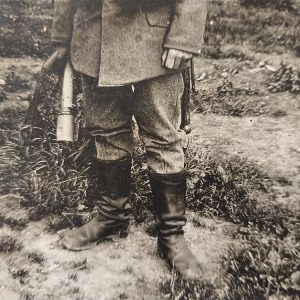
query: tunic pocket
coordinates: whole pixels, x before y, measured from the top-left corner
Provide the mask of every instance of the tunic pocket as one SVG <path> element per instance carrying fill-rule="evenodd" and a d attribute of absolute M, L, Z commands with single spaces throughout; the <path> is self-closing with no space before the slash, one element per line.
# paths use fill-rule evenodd
<path fill-rule="evenodd" d="M 170 24 L 171 14 L 171 7 L 169 6 L 164 6 L 160 7 L 154 11 L 145 11 L 145 16 L 146 14 L 147 21 L 150 26 L 161 27 L 167 28 Z"/>

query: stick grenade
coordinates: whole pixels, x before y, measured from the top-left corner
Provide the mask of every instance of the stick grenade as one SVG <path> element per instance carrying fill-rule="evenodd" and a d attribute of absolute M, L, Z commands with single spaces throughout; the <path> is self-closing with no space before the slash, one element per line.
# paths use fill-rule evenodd
<path fill-rule="evenodd" d="M 181 100 L 181 123 L 180 128 L 185 131 L 186 134 L 190 134 L 192 130 L 190 126 L 190 108 L 191 88 L 191 66 L 189 67 L 184 69 L 182 72 L 184 83 L 184 91 Z"/>
<path fill-rule="evenodd" d="M 72 113 L 73 101 L 73 72 L 70 63 L 68 62 L 65 67 L 63 79 L 62 96 L 61 108 L 57 118 L 57 126 L 56 137 L 57 141 L 66 141 L 70 142 L 74 141 L 74 117 Z"/>

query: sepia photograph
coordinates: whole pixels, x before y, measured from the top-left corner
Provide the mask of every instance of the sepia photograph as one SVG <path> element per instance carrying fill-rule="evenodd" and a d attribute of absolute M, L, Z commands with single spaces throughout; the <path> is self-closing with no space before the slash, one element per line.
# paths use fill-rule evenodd
<path fill-rule="evenodd" d="M 0 300 L 300 300 L 300 0 L 0 0 Z"/>

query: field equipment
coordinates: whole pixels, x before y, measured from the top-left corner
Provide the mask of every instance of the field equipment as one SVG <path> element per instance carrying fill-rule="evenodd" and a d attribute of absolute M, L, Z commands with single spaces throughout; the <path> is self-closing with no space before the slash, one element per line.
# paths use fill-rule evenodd
<path fill-rule="evenodd" d="M 75 110 L 72 109 L 74 95 L 73 72 L 69 62 L 59 59 L 59 52 L 55 51 L 44 63 L 41 70 L 37 76 L 37 83 L 28 109 L 23 128 L 21 130 L 21 139 L 24 146 L 40 144 L 45 137 L 45 133 L 53 132 L 57 134 L 56 141 L 73 141 L 74 129 L 73 114 L 71 113 Z"/>
<path fill-rule="evenodd" d="M 190 119 L 190 105 L 192 96 L 196 93 L 195 82 L 194 66 L 193 59 L 191 59 L 190 62 L 190 66 L 182 71 L 183 78 L 184 82 L 184 90 L 183 95 L 181 99 L 181 123 L 180 128 L 185 131 L 186 134 L 190 134 L 192 130 L 190 124 L 191 124 Z"/>
<path fill-rule="evenodd" d="M 57 118 L 56 139 L 58 141 L 65 141 L 70 142 L 74 141 L 74 117 L 72 112 L 73 104 L 73 72 L 71 66 L 69 62 L 67 62 L 64 72 L 62 91 L 62 99 L 61 104 L 60 111 Z"/>

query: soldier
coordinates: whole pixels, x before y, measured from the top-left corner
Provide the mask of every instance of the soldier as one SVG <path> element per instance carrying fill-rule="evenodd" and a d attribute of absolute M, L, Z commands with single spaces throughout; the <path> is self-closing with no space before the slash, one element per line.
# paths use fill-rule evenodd
<path fill-rule="evenodd" d="M 206 19 L 206 0 L 55 0 L 55 7 L 52 39 L 58 50 L 60 58 L 69 57 L 75 70 L 82 74 L 85 119 L 86 127 L 95 140 L 96 148 L 96 166 L 100 175 L 101 188 L 97 196 L 97 207 L 98 215 L 82 227 L 68 231 L 62 236 L 60 243 L 64 248 L 72 250 L 84 250 L 102 239 L 112 235 L 126 236 L 129 228 L 129 209 L 128 204 L 130 193 L 131 161 L 133 150 L 133 135 L 131 121 L 133 115 L 138 125 L 140 137 L 145 146 L 145 153 L 149 169 L 150 182 L 156 209 L 159 220 L 158 247 L 159 253 L 182 277 L 190 279 L 198 277 L 200 273 L 200 265 L 189 249 L 184 238 L 183 227 L 186 223 L 185 209 L 186 177 L 181 136 L 179 132 L 180 120 L 180 102 L 183 91 L 182 69 L 186 67 L 186 62 L 194 55 L 200 55 Z"/>

